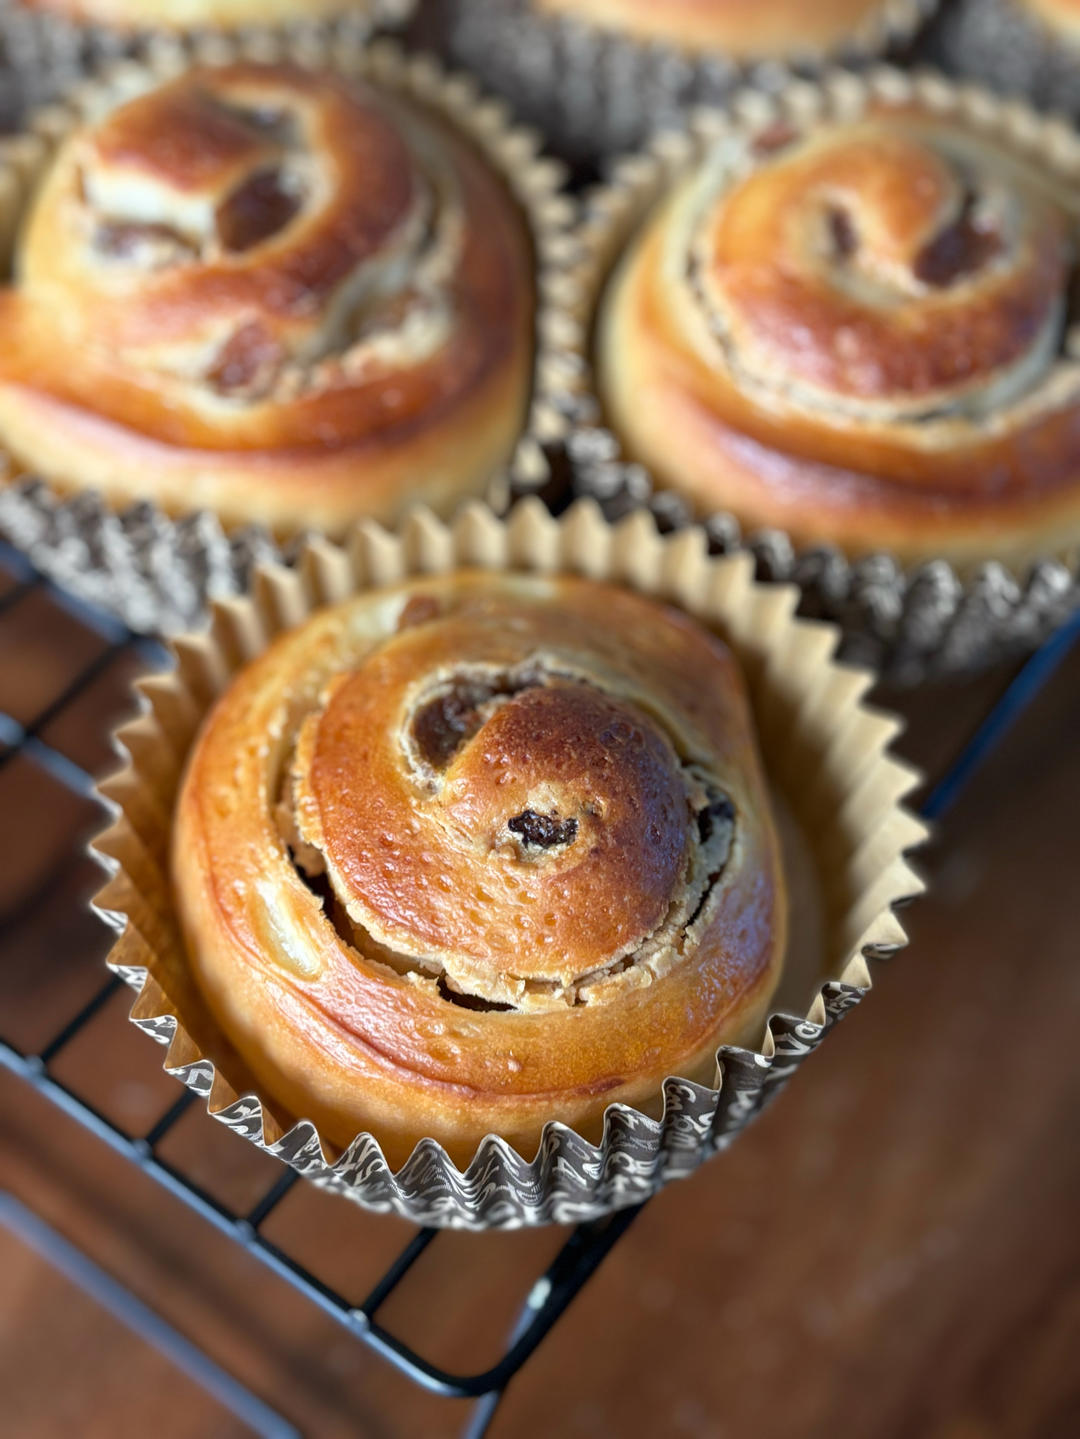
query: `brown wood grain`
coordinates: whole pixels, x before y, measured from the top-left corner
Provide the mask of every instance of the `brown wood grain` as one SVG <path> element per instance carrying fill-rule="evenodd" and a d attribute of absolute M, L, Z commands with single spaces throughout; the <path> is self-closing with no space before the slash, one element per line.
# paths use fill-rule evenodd
<path fill-rule="evenodd" d="M 511 1391 L 492 1431 L 500 1439 L 553 1435 L 784 1439 L 1069 1439 L 1080 1431 L 1080 1167 L 1076 1139 L 1080 1089 L 1077 832 L 1080 809 L 1080 652 L 1076 653 L 976 781 L 923 858 L 934 893 L 911 910 L 912 949 L 878 973 L 875 994 L 845 1022 L 764 1118 L 725 1155 L 651 1204 Z M 423 1395 L 143 1178 L 127 1169 L 14 1080 L 0 1082 L 1 1179 L 310 1435 L 449 1436 L 460 1431 L 464 1407 Z M 12 1240 L 0 1234 L 0 1436 L 236 1436 L 244 1430 L 176 1370 Z M 0 769 L 0 891 L 17 916 L 0 952 L 0 1029 L 33 1044 L 95 987 L 108 935 L 80 907 L 94 874 L 75 854 L 89 818 L 49 780 Z M 524 1291 L 563 1235 L 542 1233 L 440 1237 L 381 1316 L 440 1362 L 478 1368 L 493 1360 Z M 411 1229 L 297 1185 L 266 1232 L 358 1300 Z M 156 1049 L 126 1023 L 121 996 L 56 1068 L 123 1124 L 146 1127 L 177 1094 Z M 47 614 L 32 615 L 0 654 L 0 704 L 30 714 L 87 655 L 85 640 Z M 278 1172 L 273 1162 L 194 1111 L 169 1139 L 165 1153 L 231 1204 L 250 1204 Z M 913 723 L 905 748 L 933 765 L 957 745 L 1004 677 L 905 698 Z M 123 662 L 50 737 L 77 756 L 100 758 L 100 732 L 127 701 Z M 49 899 L 19 916 L 18 899 L 29 884 Z"/>

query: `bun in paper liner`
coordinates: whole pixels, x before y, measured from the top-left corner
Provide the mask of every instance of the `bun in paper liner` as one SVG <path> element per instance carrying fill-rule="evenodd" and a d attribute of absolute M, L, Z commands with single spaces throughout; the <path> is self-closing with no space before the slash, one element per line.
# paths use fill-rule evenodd
<path fill-rule="evenodd" d="M 761 577 L 796 581 L 804 591 L 804 613 L 840 622 L 845 632 L 847 655 L 887 670 L 890 677 L 909 681 L 976 668 L 1012 650 L 1038 645 L 1067 615 L 1078 599 L 1077 545 L 1057 544 L 1041 498 L 1012 512 L 987 492 L 969 531 L 963 506 L 949 522 L 953 530 L 936 537 L 941 522 L 919 495 L 934 492 L 933 453 L 928 439 L 909 456 L 906 449 L 916 444 L 914 421 L 901 408 L 887 429 L 874 408 L 869 424 L 846 394 L 833 412 L 803 380 L 782 400 L 796 439 L 786 459 L 785 440 L 762 442 L 762 453 L 792 468 L 791 503 L 804 493 L 802 517 L 813 516 L 816 537 L 799 540 L 778 527 L 750 533 L 743 542 L 739 524 L 729 513 L 708 514 L 708 502 L 659 485 L 606 423 L 594 370 L 594 319 L 617 262 L 645 220 L 686 175 L 741 175 L 745 156 L 768 144 L 768 172 L 760 163 L 753 176 L 778 174 L 781 165 L 797 166 L 810 147 L 795 147 L 796 159 L 786 163 L 784 146 L 817 122 L 852 122 L 847 135 L 873 131 L 874 117 L 902 108 L 910 126 L 937 127 L 950 135 L 959 120 L 985 155 L 999 141 L 1018 157 L 1030 156 L 1062 194 L 1069 193 L 1080 168 L 1080 139 L 1064 124 L 975 89 L 958 86 L 928 73 L 909 75 L 883 67 L 860 75 L 835 70 L 818 82 L 792 82 L 776 97 L 746 90 L 725 110 L 701 110 L 688 117 L 681 131 L 660 132 L 644 152 L 616 165 L 611 180 L 586 202 L 577 256 L 559 279 L 565 349 L 560 362 L 562 433 L 572 494 L 595 496 L 613 516 L 636 504 L 648 504 L 666 527 L 686 523 L 698 513 L 718 549 L 747 542 L 757 553 Z M 981 484 L 975 447 L 996 444 L 1005 455 L 1013 414 L 1021 426 L 1032 404 L 1044 406 L 1037 423 L 1058 424 L 1059 408 L 1076 387 L 1075 330 L 1068 330 L 1060 359 L 1047 352 L 1042 379 L 1036 374 L 1019 400 L 1008 403 L 1004 395 L 987 419 L 966 421 L 971 437 L 950 419 L 939 422 L 949 485 L 957 485 L 966 506 Z M 875 492 L 839 517 L 857 534 L 862 514 L 884 534 L 894 531 L 918 558 L 904 559 L 887 547 L 873 551 L 874 540 L 848 553 L 821 537 L 832 523 L 811 507 L 817 500 L 848 504 L 846 486 L 865 483 Z M 775 356 L 760 374 L 760 357 L 753 356 L 752 384 L 739 374 L 730 384 L 721 365 L 715 384 L 727 383 L 741 409 L 730 433 L 740 438 L 774 422 L 774 401 L 757 399 L 758 388 L 778 383 Z M 890 465 L 918 466 L 917 482 L 884 483 L 857 447 L 873 445 L 896 449 Z M 744 503 L 774 505 L 774 497 L 750 461 L 739 484 Z M 1048 440 L 1032 452 L 1040 464 L 1066 465 L 1070 444 L 1058 433 L 1056 453 Z M 643 246 L 619 273 L 624 295 L 629 292 L 628 274 L 640 295 Z M 972 287 L 965 284 L 931 293 L 932 303 L 960 302 Z M 809 472 L 827 444 L 840 478 Z M 1078 481 L 1047 492 L 1060 510 L 1080 488 Z M 902 353 L 903 334 L 885 353 L 893 368 L 912 357 Z M 638 361 L 644 349 L 631 350 L 624 335 L 611 353 Z M 740 344 L 759 321 L 738 315 Z M 935 524 L 920 530 L 922 511 L 906 511 L 918 499 Z M 671 422 L 680 446 L 686 448 L 692 430 Z M 1009 191 L 991 175 L 990 189 L 1006 203 Z M 817 364 L 813 348 L 797 352 L 798 363 Z M 889 368 L 878 356 L 866 372 L 876 376 Z M 690 311 L 676 297 L 667 313 L 682 316 Z M 1041 363 L 1043 339 L 1023 365 Z M 784 298 L 766 294 L 759 298 L 767 320 L 767 306 Z M 1007 562 L 1005 540 L 1022 558 Z M 1012 295 L 995 302 L 1006 307 L 1020 304 Z M 1003 540 L 1002 556 L 994 557 L 994 538 Z M 733 443 L 738 476 L 743 451 Z M 944 319 L 933 333 L 952 335 Z M 1003 325 L 994 343 L 1010 338 Z M 635 383 L 639 392 L 650 385 L 639 376 Z M 670 232 L 672 208 L 663 211 Z M 849 459 L 834 457 L 844 445 Z M 516 493 L 527 493 L 529 484 L 518 484 Z M 947 363 L 942 350 L 932 363 Z M 1010 492 L 1023 498 L 1027 491 L 1016 487 Z M 838 423 L 854 407 L 855 418 Z M 794 334 L 790 324 L 779 336 Z M 771 147 L 780 146 L 774 163 Z M 813 213 L 808 200 L 803 216 Z"/>
<path fill-rule="evenodd" d="M 481 506 L 466 507 L 450 527 L 420 511 L 396 535 L 367 523 L 345 548 L 312 540 L 294 570 L 260 569 L 252 597 L 218 603 L 210 631 L 177 640 L 178 671 L 141 682 L 146 713 L 117 734 L 130 763 L 100 787 L 117 819 L 94 846 L 113 874 L 95 905 L 120 933 L 108 962 L 138 993 L 131 1020 L 169 1048 L 164 1066 L 203 1096 L 217 1118 L 317 1182 L 377 1210 L 392 1211 L 421 1223 L 476 1228 L 577 1221 L 643 1200 L 729 1143 L 871 985 L 870 965 L 906 943 L 893 907 L 923 889 L 905 855 L 925 838 L 925 828 L 901 806 L 918 777 L 886 753 L 898 724 L 862 705 L 871 677 L 833 663 L 834 629 L 792 617 L 797 596 L 791 588 L 756 584 L 747 554 L 710 559 L 697 529 L 662 538 L 642 512 L 613 527 L 590 504 L 578 505 L 557 521 L 532 500 L 501 522 Z M 487 1137 L 463 1169 L 429 1138 L 393 1171 L 372 1135 L 360 1135 L 342 1155 L 323 1142 L 312 1123 L 276 1112 L 223 1039 L 199 994 L 188 966 L 167 875 L 172 816 L 184 763 L 203 716 L 232 673 L 319 606 L 414 576 L 469 569 L 585 575 L 668 601 L 722 634 L 736 654 L 748 683 L 765 767 L 803 834 L 813 833 L 814 900 L 825 918 L 823 945 L 794 946 L 761 1050 L 722 1047 L 712 1087 L 669 1077 L 657 1098 L 658 1119 L 624 1105 L 610 1105 L 595 1145 L 561 1124 L 547 1123 L 536 1157 L 524 1158 L 500 1138 Z"/>
<path fill-rule="evenodd" d="M 907 44 L 934 10 L 938 0 L 881 0 L 841 39 L 794 42 L 757 57 L 712 52 L 700 53 L 657 39 L 636 38 L 586 18 L 587 4 L 545 8 L 535 0 L 447 0 L 429 16 L 441 47 L 494 91 L 507 97 L 522 118 L 541 127 L 555 151 L 574 161 L 589 162 L 639 144 L 655 126 L 673 121 L 687 106 L 719 101 L 747 83 L 767 90 L 778 86 L 790 70 L 814 74 L 830 61 L 867 62 Z M 751 26 L 761 19 L 750 5 L 739 10 Z M 662 5 L 642 0 L 642 5 L 660 12 Z M 804 6 L 808 19 L 817 6 Z"/>
<path fill-rule="evenodd" d="M 316 37 L 206 43 L 195 69 L 186 49 L 164 44 L 147 63 L 122 62 L 34 117 L 25 134 L 0 143 L 0 253 L 20 264 L 16 281 L 4 294 L 3 435 L 13 454 L 0 470 L 0 530 L 69 586 L 167 629 L 199 613 L 163 582 L 153 595 L 156 570 L 136 548 L 149 529 L 160 542 L 176 520 L 172 548 L 193 557 L 181 594 L 198 585 L 197 533 L 215 547 L 237 534 L 237 582 L 252 548 L 265 552 L 264 534 L 249 543 L 243 531 L 261 523 L 282 543 L 306 528 L 338 533 L 364 515 L 389 520 L 420 499 L 445 510 L 483 491 L 510 458 L 524 472 L 535 469 L 547 419 L 548 273 L 563 254 L 573 210 L 557 163 L 539 157 L 535 137 L 508 125 L 504 106 L 481 98 L 470 80 L 384 41 L 361 49 Z M 201 144 L 177 151 L 160 137 L 184 122 Z M 312 88 L 313 68 L 370 84 Z M 61 367 L 52 315 L 76 357 Z M 133 571 L 141 577 L 137 604 L 128 587 Z"/>

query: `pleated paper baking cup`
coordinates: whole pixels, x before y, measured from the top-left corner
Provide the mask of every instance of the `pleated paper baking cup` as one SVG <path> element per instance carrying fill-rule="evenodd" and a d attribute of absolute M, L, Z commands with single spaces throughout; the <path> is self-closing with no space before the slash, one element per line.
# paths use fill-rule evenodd
<path fill-rule="evenodd" d="M 894 908 L 923 889 L 906 858 L 926 830 L 902 805 L 918 776 L 887 753 L 899 723 L 863 705 L 872 676 L 834 662 L 835 629 L 795 617 L 796 591 L 755 582 L 749 555 L 710 558 L 700 529 L 662 537 L 644 512 L 613 526 L 588 502 L 555 519 L 534 499 L 502 521 L 480 505 L 466 507 L 450 527 L 419 511 L 395 534 L 368 523 L 344 549 L 321 540 L 308 544 L 296 568 L 262 567 L 251 595 L 216 605 L 210 629 L 176 641 L 177 668 L 139 684 L 145 711 L 116 735 L 129 762 L 100 787 L 116 818 L 94 847 L 112 874 L 95 905 L 119 933 L 108 962 L 136 991 L 132 1022 L 166 1046 L 165 1068 L 206 1099 L 211 1114 L 317 1183 L 375 1210 L 397 1213 L 418 1223 L 479 1229 L 580 1221 L 644 1200 L 731 1143 L 817 1047 L 833 1025 L 871 989 L 873 964 L 907 942 Z M 587 575 L 672 603 L 724 637 L 736 653 L 748 683 L 761 753 L 778 804 L 792 912 L 785 973 L 760 1048 L 721 1047 L 712 1088 L 676 1077 L 665 1080 L 659 1120 L 621 1103 L 608 1106 L 599 1144 L 549 1121 L 535 1156 L 524 1157 L 498 1136 L 484 1138 L 467 1168 L 459 1169 L 433 1139 L 422 1140 L 400 1168 L 391 1169 L 373 1135 L 361 1133 L 343 1154 L 324 1141 L 310 1121 L 283 1113 L 264 1097 L 221 1034 L 198 992 L 187 961 L 168 878 L 171 825 L 184 766 L 203 718 L 237 670 L 321 606 L 409 578 L 473 569 Z"/>
<path fill-rule="evenodd" d="M 1026 96 L 1044 109 L 1064 111 L 1074 116 L 1080 114 L 1080 31 L 1057 34 L 1051 24 L 1039 15 L 1039 5 L 1021 0 L 952 0 L 926 35 L 926 55 L 953 74 L 984 82 L 1007 94 Z"/>
<path fill-rule="evenodd" d="M 903 48 L 937 6 L 937 0 L 884 0 L 842 44 L 832 49 L 794 50 L 779 61 L 746 62 L 717 52 L 699 57 L 665 44 L 641 42 L 569 15 L 541 14 L 531 0 L 447 0 L 433 11 L 430 23 L 439 26 L 439 41 L 456 62 L 475 72 L 493 92 L 506 96 L 523 119 L 542 128 L 556 152 L 575 162 L 589 162 L 637 145 L 656 127 L 668 122 L 688 106 L 723 99 L 747 82 L 766 90 L 781 85 L 789 70 L 813 74 L 829 61 L 864 62 Z"/>
<path fill-rule="evenodd" d="M 205 27 L 190 27 L 180 32 L 176 27 L 110 26 L 84 22 L 31 8 L 17 0 L 0 0 L 0 125 L 13 126 L 26 108 L 55 100 L 78 79 L 93 74 L 119 58 L 146 58 L 163 39 L 169 45 L 187 49 L 194 58 L 223 31 Z M 405 24 L 416 7 L 416 0 L 354 0 L 340 16 L 323 20 L 299 20 L 287 25 L 246 27 L 239 35 L 254 45 L 285 34 L 298 43 L 335 43 L 353 46 L 365 43 L 375 31 Z"/>
<path fill-rule="evenodd" d="M 572 262 L 558 277 L 560 352 L 553 357 L 547 464 L 543 472 L 518 470 L 510 499 L 537 492 L 555 506 L 581 496 L 595 499 L 611 519 L 642 505 L 649 509 L 664 529 L 703 522 L 714 553 L 748 547 L 756 557 L 758 578 L 798 584 L 803 594 L 801 613 L 836 623 L 843 629 L 843 657 L 873 666 L 899 684 L 967 673 L 1040 645 L 1080 604 L 1080 558 L 1074 549 L 1047 554 L 1021 572 L 989 556 L 963 570 L 943 558 L 907 565 L 887 552 L 849 559 L 837 546 L 799 544 L 783 531 L 770 528 L 746 533 L 732 514 L 697 515 L 683 495 L 658 485 L 644 466 L 633 463 L 603 419 L 592 367 L 592 326 L 600 297 L 617 262 L 640 224 L 677 180 L 718 147 L 737 144 L 746 134 L 802 125 L 817 116 L 852 118 L 877 98 L 896 103 L 915 98 L 936 113 L 961 115 L 995 133 L 1013 135 L 1017 145 L 1074 182 L 1080 170 L 1080 137 L 1060 118 L 1039 116 L 1022 104 L 1009 104 L 976 87 L 958 86 L 931 72 L 907 73 L 884 65 L 859 74 L 837 69 L 819 82 L 791 82 L 776 96 L 745 89 L 725 108 L 700 108 L 685 117 L 681 130 L 658 132 L 642 152 L 615 164 L 608 182 L 587 197 Z"/>
<path fill-rule="evenodd" d="M 536 261 L 536 354 L 529 415 L 509 467 L 526 483 L 544 472 L 543 446 L 557 427 L 549 391 L 554 374 L 555 328 L 551 293 L 553 273 L 567 262 L 576 207 L 564 190 L 562 165 L 541 155 L 537 136 L 510 123 L 505 105 L 482 95 L 470 77 L 448 71 L 428 55 L 410 54 L 386 39 L 361 47 L 316 27 L 306 34 L 243 36 L 159 43 L 144 60 L 121 60 L 67 90 L 62 101 L 36 110 L 18 135 L 0 139 L 0 276 L 10 277 L 21 225 L 36 185 L 60 143 L 78 126 L 195 64 L 226 65 L 242 58 L 267 61 L 289 60 L 310 68 L 329 67 L 400 93 L 441 117 L 470 140 L 507 184 L 528 225 Z M 152 474 L 144 501 L 126 505 L 90 490 L 34 475 L 3 450 L 0 436 L 0 535 L 25 551 L 40 569 L 80 597 L 104 606 L 138 629 L 171 633 L 195 623 L 210 596 L 234 593 L 243 587 L 253 558 L 291 552 L 298 535 L 226 526 L 210 511 L 173 514 L 154 502 Z M 505 475 L 491 477 L 489 501 L 505 495 Z"/>

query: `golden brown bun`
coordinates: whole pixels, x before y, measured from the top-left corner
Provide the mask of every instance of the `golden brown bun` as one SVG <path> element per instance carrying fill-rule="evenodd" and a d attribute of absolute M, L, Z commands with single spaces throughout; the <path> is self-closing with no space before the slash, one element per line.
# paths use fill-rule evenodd
<path fill-rule="evenodd" d="M 1080 378 L 1064 354 L 1077 234 L 1075 202 L 1038 161 L 1010 153 L 1004 141 L 978 134 L 955 117 L 881 105 L 851 122 L 820 123 L 807 135 L 775 129 L 721 153 L 678 186 L 645 222 L 602 300 L 596 339 L 598 382 L 607 418 L 631 455 L 707 512 L 730 509 L 749 527 L 778 526 L 802 543 L 835 542 L 854 555 L 883 548 L 911 560 L 940 556 L 962 562 L 993 557 L 1019 564 L 1080 538 Z"/>
<path fill-rule="evenodd" d="M 164 29 L 181 31 L 191 27 L 206 27 L 228 29 L 244 27 L 263 27 L 323 19 L 355 13 L 362 15 L 371 10 L 370 0 L 16 0 L 24 9 L 60 16 L 73 20 L 122 29 Z"/>
<path fill-rule="evenodd" d="M 500 178 L 466 139 L 417 104 L 360 80 L 290 66 L 244 63 L 193 70 L 116 108 L 65 142 L 47 171 L 22 235 L 14 284 L 0 295 L 0 439 L 22 465 L 63 485 L 100 488 L 114 498 L 152 498 L 175 512 L 208 506 L 229 522 L 264 521 L 283 531 L 310 526 L 340 531 L 359 514 L 389 519 L 418 498 L 444 509 L 465 494 L 477 494 L 511 452 L 526 418 L 533 360 L 533 259 L 526 224 Z"/>
<path fill-rule="evenodd" d="M 882 0 L 535 0 L 540 11 L 571 16 L 643 41 L 657 41 L 696 53 L 715 51 L 739 59 L 769 58 L 835 50 L 884 9 Z"/>
<path fill-rule="evenodd" d="M 547 1120 L 560 1120 L 594 1139 L 610 1102 L 655 1107 L 668 1074 L 713 1082 L 718 1044 L 758 1041 L 783 960 L 787 901 L 742 678 L 727 648 L 684 616 L 627 592 L 585 581 L 474 573 L 415 581 L 322 611 L 241 672 L 211 713 L 191 755 L 175 822 L 172 863 L 177 902 L 196 979 L 223 1028 L 272 1097 L 341 1146 L 370 1129 L 395 1165 L 428 1135 L 464 1165 L 486 1133 L 500 1134 L 531 1158 Z"/>

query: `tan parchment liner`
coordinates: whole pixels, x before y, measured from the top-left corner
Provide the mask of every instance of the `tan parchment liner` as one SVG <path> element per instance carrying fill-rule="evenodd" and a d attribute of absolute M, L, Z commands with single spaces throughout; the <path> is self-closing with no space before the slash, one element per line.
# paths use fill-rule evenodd
<path fill-rule="evenodd" d="M 775 86 L 789 69 L 814 74 L 829 62 L 867 63 L 909 42 L 938 6 L 939 0 L 883 0 L 857 28 L 832 47 L 794 46 L 787 54 L 757 61 L 736 59 L 719 51 L 697 55 L 670 44 L 643 41 L 570 14 L 542 14 L 531 0 L 443 0 L 424 14 L 437 42 L 454 60 L 480 76 L 485 84 L 511 101 L 522 118 L 541 127 L 557 149 L 576 159 L 593 159 L 638 144 L 655 124 L 689 105 L 720 100 L 742 85 Z"/>
<path fill-rule="evenodd" d="M 35 111 L 22 134 L 0 140 L 0 278 L 9 276 L 18 233 L 38 181 L 56 149 L 73 129 L 196 62 L 222 66 L 242 57 L 268 61 L 288 59 L 313 69 L 329 67 L 401 93 L 437 115 L 468 137 L 505 180 L 528 223 L 536 257 L 536 356 L 530 413 L 512 460 L 514 472 L 526 478 L 544 473 L 543 445 L 558 428 L 548 388 L 557 325 L 551 302 L 553 272 L 567 262 L 575 204 L 563 190 L 563 166 L 541 155 L 537 136 L 510 123 L 503 103 L 482 96 L 470 77 L 444 70 L 432 57 L 409 54 L 385 39 L 362 47 L 317 28 L 308 33 L 205 37 L 178 44 L 165 39 L 143 60 L 120 61 L 68 90 L 63 101 Z M 252 528 L 225 528 L 210 510 L 174 516 L 155 504 L 151 492 L 142 504 L 122 506 L 74 484 L 48 483 L 26 471 L 0 447 L 0 534 L 25 551 L 44 572 L 82 597 L 115 611 L 136 628 L 174 631 L 197 621 L 209 594 L 234 593 L 243 586 L 254 560 L 268 558 L 295 536 Z"/>
<path fill-rule="evenodd" d="M 120 933 L 107 962 L 138 992 L 130 1018 L 168 1048 L 164 1066 L 207 1099 L 210 1113 L 316 1181 L 367 1205 L 425 1223 L 478 1228 L 581 1220 L 643 1199 L 727 1145 L 871 984 L 870 959 L 887 956 L 907 942 L 893 908 L 924 888 L 905 856 L 926 837 L 925 827 L 901 805 L 919 777 L 886 753 L 899 723 L 863 705 L 872 676 L 834 663 L 835 628 L 794 618 L 795 590 L 754 582 L 749 554 L 709 559 L 700 529 L 662 537 L 643 511 L 613 527 L 586 501 L 557 521 L 535 500 L 522 503 L 505 522 L 480 505 L 466 506 L 449 527 L 427 511 L 416 511 L 395 535 L 368 522 L 343 549 L 321 539 L 308 543 L 296 568 L 260 568 L 251 596 L 216 603 L 210 629 L 176 640 L 177 670 L 139 683 L 145 711 L 116 735 L 129 763 L 100 787 L 116 818 L 94 846 L 112 874 L 95 905 Z M 592 575 L 674 602 L 724 635 L 737 653 L 749 683 L 766 768 L 811 853 L 824 934 L 814 975 L 804 967 L 814 945 L 792 953 L 790 970 L 759 1052 L 725 1045 L 719 1052 L 714 1088 L 668 1078 L 651 1117 L 621 1104 L 609 1106 L 598 1146 L 559 1124 L 547 1124 L 536 1158 L 523 1158 L 499 1137 L 487 1137 L 463 1173 L 433 1140 L 423 1140 L 399 1171 L 390 1171 L 373 1136 L 360 1135 L 343 1155 L 322 1142 L 311 1123 L 282 1114 L 262 1098 L 207 1011 L 187 967 L 167 877 L 171 819 L 183 765 L 202 717 L 235 670 L 320 605 L 411 576 L 472 567 Z"/>
<path fill-rule="evenodd" d="M 1021 101 L 1007 101 L 979 87 L 956 84 L 930 71 L 908 72 L 881 65 L 860 75 L 835 69 L 818 81 L 791 81 L 775 96 L 746 88 L 725 108 L 701 108 L 687 116 L 681 129 L 659 131 L 643 151 L 616 164 L 607 183 L 586 198 L 574 256 L 558 278 L 560 352 L 552 358 L 552 384 L 576 494 L 597 497 L 613 514 L 634 504 L 649 504 L 667 527 L 698 519 L 679 495 L 657 487 L 644 467 L 629 463 L 616 436 L 604 426 L 591 363 L 592 328 L 600 296 L 631 236 L 670 187 L 718 146 L 735 144 L 773 125 L 804 126 L 816 120 L 856 116 L 872 103 L 918 103 L 934 114 L 959 118 L 1075 184 L 1080 177 L 1080 134 L 1060 117 L 1040 116 Z M 1080 559 L 1075 548 L 1045 555 L 1022 573 L 990 557 L 965 569 L 944 559 L 908 566 L 886 553 L 851 560 L 833 546 L 800 547 L 780 529 L 763 530 L 744 537 L 731 514 L 703 519 L 718 548 L 748 544 L 758 558 L 760 576 L 797 582 L 804 591 L 804 611 L 841 624 L 852 656 L 908 681 L 974 669 L 1013 649 L 1037 646 L 1080 601 Z M 1065 341 L 1069 366 L 1080 356 L 1080 326 Z M 531 477 L 519 470 L 513 482 L 516 494 L 528 493 Z"/>

